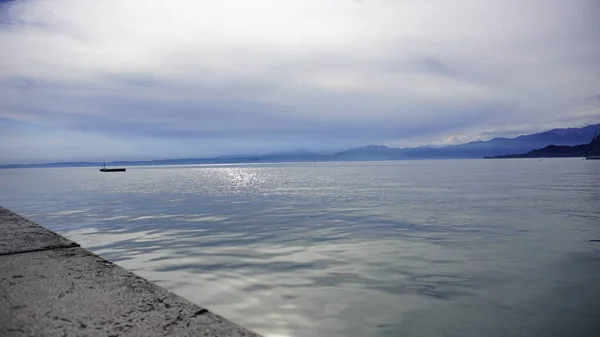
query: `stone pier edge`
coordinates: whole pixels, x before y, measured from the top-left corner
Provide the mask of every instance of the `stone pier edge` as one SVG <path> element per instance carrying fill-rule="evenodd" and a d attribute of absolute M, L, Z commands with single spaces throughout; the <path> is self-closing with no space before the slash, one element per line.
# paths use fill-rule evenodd
<path fill-rule="evenodd" d="M 235 324 L 208 310 L 168 291 L 161 287 L 94 254 L 75 243 L 7 209 L 0 206 L 0 336 L 158 336 L 260 336 L 255 333 Z"/>

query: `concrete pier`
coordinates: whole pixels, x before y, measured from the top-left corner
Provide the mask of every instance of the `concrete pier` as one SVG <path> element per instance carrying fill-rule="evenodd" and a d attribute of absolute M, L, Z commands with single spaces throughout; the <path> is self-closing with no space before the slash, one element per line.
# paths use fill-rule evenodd
<path fill-rule="evenodd" d="M 0 206 L 0 336 L 165 336 L 259 336 L 146 280 L 91 253 L 77 244 L 26 219 Z"/>

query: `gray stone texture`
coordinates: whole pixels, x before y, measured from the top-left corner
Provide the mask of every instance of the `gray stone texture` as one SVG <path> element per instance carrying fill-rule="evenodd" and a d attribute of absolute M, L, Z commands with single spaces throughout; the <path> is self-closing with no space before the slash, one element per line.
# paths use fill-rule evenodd
<path fill-rule="evenodd" d="M 63 247 L 75 247 L 79 245 L 26 219 L 4 208 L 0 207 L 0 255 L 39 250 Z"/>
<path fill-rule="evenodd" d="M 73 247 L 73 243 L 19 216 L 0 208 L 0 235 L 8 234 L 14 242 L 5 244 L 5 238 L 0 239 L 6 253 L 0 256 L 0 336 L 170 336 L 259 336 L 254 333 L 232 323 L 206 309 L 191 303 L 136 275 L 101 258 L 82 248 Z M 28 249 L 15 249 L 24 246 Z"/>

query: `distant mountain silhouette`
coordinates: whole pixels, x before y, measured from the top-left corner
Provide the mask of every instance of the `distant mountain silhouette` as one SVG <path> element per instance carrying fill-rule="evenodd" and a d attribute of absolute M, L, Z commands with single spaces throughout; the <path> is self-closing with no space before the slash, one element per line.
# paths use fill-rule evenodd
<path fill-rule="evenodd" d="M 463 144 L 438 147 L 429 146 L 425 147 L 401 148 L 390 148 L 383 146 L 371 145 L 347 150 L 337 153 L 335 157 L 346 160 L 387 160 L 410 159 L 433 159 L 456 158 L 480 158 L 488 156 L 508 155 L 518 153 L 524 153 L 551 145 L 573 146 L 588 143 L 598 128 L 600 130 L 600 124 L 577 128 L 562 128 L 529 135 L 524 135 L 513 138 L 496 138 L 486 141 L 476 141 Z"/>
<path fill-rule="evenodd" d="M 536 158 L 579 157 L 585 157 L 589 153 L 590 149 L 590 144 L 580 144 L 582 145 L 568 146 L 564 146 L 550 145 L 545 147 L 541 149 L 536 149 L 523 154 L 519 154 L 503 155 L 483 158 L 490 159 L 521 158 Z"/>
<path fill-rule="evenodd" d="M 518 158 L 522 158 L 567 157 L 586 157 L 596 155 L 598 155 L 597 151 L 600 149 L 600 136 L 596 136 L 593 140 L 586 144 L 582 144 L 573 146 L 557 145 L 549 145 L 543 148 L 534 150 L 521 154 L 514 154 L 484 157 L 488 159 Z"/>
<path fill-rule="evenodd" d="M 578 149 L 572 149 L 568 147 L 585 146 L 590 141 L 596 130 L 600 128 L 600 124 L 577 128 L 562 128 L 529 135 L 524 135 L 513 138 L 496 138 L 486 141 L 477 141 L 464 144 L 438 147 L 430 146 L 403 148 L 392 148 L 381 145 L 370 145 L 346 150 L 331 154 L 323 155 L 304 149 L 276 152 L 254 155 L 231 155 L 208 158 L 197 158 L 171 159 L 144 161 L 124 161 L 108 162 L 108 166 L 175 165 L 208 164 L 243 163 L 274 162 L 348 161 L 361 160 L 393 160 L 426 159 L 476 158 L 513 155 L 518 156 L 518 154 L 527 155 L 531 151 L 547 151 L 544 153 L 579 153 Z M 0 168 L 68 167 L 100 166 L 102 162 L 64 162 L 62 163 L 30 164 L 20 164 L 0 165 Z"/>
<path fill-rule="evenodd" d="M 334 157 L 340 160 L 385 160 L 402 159 L 403 149 L 395 148 L 391 148 L 381 145 L 369 145 L 363 147 L 348 149 L 335 154 Z"/>
<path fill-rule="evenodd" d="M 305 149 L 299 149 L 292 151 L 281 151 L 258 155 L 239 155 L 221 156 L 213 159 L 232 162 L 287 162 L 302 161 L 300 162 L 323 160 L 325 156 L 315 153 Z"/>

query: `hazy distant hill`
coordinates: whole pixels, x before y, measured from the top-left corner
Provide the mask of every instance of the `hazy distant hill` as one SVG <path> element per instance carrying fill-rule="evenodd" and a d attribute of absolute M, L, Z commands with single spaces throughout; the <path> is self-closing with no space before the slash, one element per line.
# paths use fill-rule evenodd
<path fill-rule="evenodd" d="M 194 158 L 141 161 L 122 161 L 106 163 L 110 166 L 170 165 L 209 164 L 275 162 L 302 162 L 325 161 L 365 160 L 437 159 L 454 158 L 478 158 L 525 153 L 537 149 L 543 149 L 549 145 L 558 146 L 571 146 L 589 143 L 597 129 L 600 129 L 600 124 L 577 128 L 571 128 L 555 129 L 539 133 L 511 138 L 495 138 L 488 141 L 477 141 L 464 144 L 439 147 L 432 147 L 392 148 L 380 145 L 371 145 L 350 149 L 327 155 L 315 153 L 305 149 L 253 155 L 230 155 L 211 158 Z M 101 162 L 69 162 L 67 163 L 26 164 L 0 165 L 0 168 L 66 167 L 101 166 Z M 546 151 L 570 151 L 561 147 L 560 149 L 551 149 Z"/>
<path fill-rule="evenodd" d="M 221 156 L 214 159 L 238 160 L 237 161 L 242 160 L 248 162 L 282 162 L 299 161 L 303 162 L 310 161 L 320 161 L 324 160 L 328 156 L 321 155 L 310 151 L 305 149 L 297 149 L 299 150 L 289 151 L 272 152 L 267 154 L 255 155 L 245 155 L 225 156 Z"/>
<path fill-rule="evenodd" d="M 536 149 L 523 154 L 517 154 L 503 155 L 491 157 L 484 157 L 490 159 L 520 158 L 536 158 L 579 157 L 585 157 L 589 152 L 591 147 L 590 144 L 581 144 L 583 145 L 569 146 L 564 146 L 550 145 L 545 147 L 541 149 Z"/>
<path fill-rule="evenodd" d="M 600 148 L 600 136 L 598 136 L 588 143 L 573 146 L 559 145 L 549 145 L 543 148 L 530 151 L 526 153 L 483 157 L 490 159 L 515 158 L 528 158 L 561 157 L 584 157 L 595 154 Z"/>
<path fill-rule="evenodd" d="M 349 149 L 335 154 L 334 157 L 340 160 L 385 160 L 402 159 L 403 149 L 395 148 L 390 148 L 385 146 L 379 145 L 370 145 L 362 147 Z"/>
<path fill-rule="evenodd" d="M 266 154 L 252 155 L 230 155 L 208 158 L 194 158 L 172 159 L 141 161 L 120 161 L 106 162 L 108 167 L 121 166 L 169 165 L 217 164 L 242 163 L 279 162 L 296 162 L 323 161 L 332 160 L 332 156 L 322 155 L 303 149 L 283 152 L 274 152 Z M 60 162 L 56 163 L 32 164 L 16 164 L 0 165 L 0 168 L 30 168 L 43 167 L 47 168 L 58 167 L 99 167 L 104 163 L 100 162 Z"/>
<path fill-rule="evenodd" d="M 385 160 L 408 159 L 433 159 L 456 158 L 481 158 L 487 156 L 509 155 L 517 153 L 524 153 L 551 145 L 571 146 L 589 143 L 597 129 L 600 129 L 600 124 L 577 128 L 562 128 L 529 135 L 524 135 L 513 138 L 495 138 L 488 141 L 477 141 L 464 144 L 439 147 L 390 148 L 383 146 L 372 145 L 346 150 L 336 154 L 337 158 L 348 160 Z"/>

